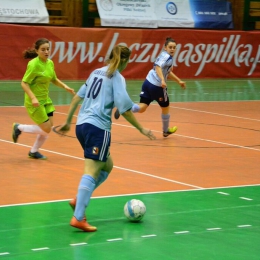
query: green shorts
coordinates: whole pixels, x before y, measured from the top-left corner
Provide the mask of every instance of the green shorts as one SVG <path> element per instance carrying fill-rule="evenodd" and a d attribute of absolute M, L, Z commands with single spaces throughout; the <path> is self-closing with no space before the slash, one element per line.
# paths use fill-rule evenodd
<path fill-rule="evenodd" d="M 48 114 L 55 111 L 55 109 L 52 103 L 46 103 L 48 104 L 41 105 L 37 107 L 30 106 L 26 106 L 27 113 L 28 113 L 30 117 L 37 125 L 41 124 L 45 122 L 49 119 Z"/>

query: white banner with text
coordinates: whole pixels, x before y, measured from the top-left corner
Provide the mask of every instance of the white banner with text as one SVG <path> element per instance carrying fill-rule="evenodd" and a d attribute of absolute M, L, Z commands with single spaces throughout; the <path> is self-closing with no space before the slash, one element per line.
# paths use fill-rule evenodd
<path fill-rule="evenodd" d="M 175 28 L 201 28 L 208 29 L 206 28 L 223 29 L 233 29 L 232 7 L 230 2 L 225 0 L 220 1 L 216 0 L 176 0 L 172 1 L 166 0 L 96 0 L 99 14 L 102 26 L 111 27 L 127 27 L 150 28 L 168 27 Z"/>
<path fill-rule="evenodd" d="M 32 24 L 41 23 L 49 23 L 49 17 L 48 12 L 45 5 L 45 1 L 43 0 L 0 0 L 0 22 L 3 23 L 34 23 Z"/>
<path fill-rule="evenodd" d="M 155 2 L 148 0 L 115 0 L 117 1 L 109 0 L 96 0 L 97 5 L 99 14 L 101 19 L 101 25 L 104 26 L 130 27 L 156 28 L 157 28 L 157 18 L 154 12 L 155 6 Z"/>

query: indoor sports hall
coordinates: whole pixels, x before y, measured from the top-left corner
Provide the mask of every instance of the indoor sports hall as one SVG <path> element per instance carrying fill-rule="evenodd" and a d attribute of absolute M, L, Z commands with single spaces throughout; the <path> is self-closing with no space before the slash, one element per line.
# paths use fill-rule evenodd
<path fill-rule="evenodd" d="M 141 135 L 127 123 L 123 116 L 117 120 L 113 119 L 111 152 L 114 162 L 114 168 L 108 180 L 95 191 L 87 211 L 87 220 L 99 230 L 93 233 L 84 233 L 73 228 L 68 225 L 73 213 L 67 202 L 76 195 L 78 183 L 83 173 L 83 152 L 72 129 L 65 137 L 52 132 L 42 150 L 49 160 L 34 160 L 27 157 L 28 152 L 34 140 L 34 136 L 22 133 L 17 144 L 13 144 L 11 136 L 13 122 L 31 124 L 23 104 L 23 92 L 19 81 L 0 81 L 0 123 L 1 127 L 0 138 L 1 163 L 0 216 L 0 259 L 35 260 L 41 259 L 62 260 L 80 259 L 99 260 L 136 260 L 140 259 L 187 260 L 201 259 L 256 260 L 260 259 L 260 172 L 259 168 L 260 156 L 260 85 L 258 79 L 210 79 L 205 80 L 186 80 L 187 88 L 183 90 L 171 82 L 168 87 L 171 104 L 171 123 L 179 128 L 177 132 L 165 139 L 162 135 L 160 109 L 156 103 L 151 104 L 145 114 L 135 114 L 145 127 L 152 129 L 158 139 L 152 141 Z M 58 126 L 64 123 L 71 98 L 69 94 L 51 85 L 50 95 L 56 108 L 53 125 Z M 141 199 L 148 209 L 141 223 L 131 223 L 124 216 L 123 209 L 126 202 L 133 198 Z M 142 81 L 127 81 L 127 90 L 134 102 L 139 102 L 139 93 Z M 77 91 L 84 81 L 65 81 Z"/>
<path fill-rule="evenodd" d="M 0 127 L 0 174 L 1 178 L 0 199 L 0 260 L 260 260 L 260 95 L 260 0 L 21 0 L 0 0 Z M 142 124 L 153 131 L 157 140 L 150 140 L 133 128 L 122 116 L 116 121 L 112 115 L 112 133 L 111 154 L 115 165 L 108 179 L 94 192 L 86 212 L 88 222 L 98 228 L 97 232 L 87 233 L 71 227 L 70 223 L 73 213 L 68 201 L 76 196 L 80 179 L 84 173 L 84 158 L 83 151 L 75 135 L 76 112 L 74 117 L 71 131 L 64 137 L 52 131 L 40 151 L 48 160 L 35 160 L 28 157 L 28 153 L 35 140 L 35 135 L 22 132 L 17 143 L 12 143 L 12 123 L 32 124 L 24 106 L 24 93 L 21 82 L 29 61 L 24 59 L 24 52 L 38 50 L 36 42 L 45 37 L 49 45 L 44 57 L 53 61 L 58 78 L 77 91 L 93 70 L 104 65 L 116 45 L 126 45 L 131 51 L 129 63 L 123 74 L 126 80 L 128 93 L 134 102 L 138 102 L 142 84 L 170 37 L 176 44 L 172 65 L 173 73 L 186 83 L 186 89 L 181 89 L 177 83 L 171 80 L 166 83 L 170 100 L 170 126 L 178 126 L 177 132 L 164 139 L 162 132 L 161 110 L 157 103 L 152 103 L 144 114 L 134 114 Z M 56 109 L 54 116 L 54 131 L 65 122 L 72 96 L 51 83 L 50 96 Z M 130 199 L 138 199 L 145 203 L 146 213 L 139 223 L 130 222 L 124 215 L 124 206 Z"/>

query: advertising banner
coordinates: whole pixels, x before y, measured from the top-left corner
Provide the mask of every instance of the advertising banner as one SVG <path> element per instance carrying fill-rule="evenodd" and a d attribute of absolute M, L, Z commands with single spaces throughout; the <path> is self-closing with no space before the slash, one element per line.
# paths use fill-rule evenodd
<path fill-rule="evenodd" d="M 224 0 L 219 1 L 215 0 L 176 0 L 172 1 L 166 0 L 96 0 L 102 26 L 121 27 L 130 27 L 153 28 L 167 27 L 176 28 L 201 28 L 233 29 L 233 21 L 231 3 Z"/>
<path fill-rule="evenodd" d="M 45 5 L 45 1 L 43 0 L 0 0 L 0 22 L 5 23 L 35 23 L 33 24 L 40 23 L 49 23 L 49 17 L 48 12 Z"/>
<path fill-rule="evenodd" d="M 45 37 L 50 40 L 51 53 L 50 57 L 54 62 L 58 77 L 62 79 L 80 79 L 85 80 L 93 69 L 103 66 L 112 49 L 115 45 L 122 44 L 128 46 L 132 52 L 127 68 L 123 73 L 127 79 L 144 79 L 151 68 L 156 58 L 163 49 L 166 38 L 170 36 L 176 41 L 177 47 L 174 57 L 174 63 L 173 72 L 183 79 L 216 78 L 260 78 L 260 32 L 256 31 L 243 31 L 179 29 L 131 29 L 109 28 L 72 28 L 41 26 L 32 26 L 10 25 L 0 24 L 0 47 L 2 55 L 0 57 L 0 79 L 21 79 L 26 69 L 28 61 L 22 58 L 22 52 L 29 47 L 33 46 L 34 42 L 39 38 Z"/>
<path fill-rule="evenodd" d="M 156 2 L 155 15 L 156 13 L 158 27 L 179 27 L 194 28 L 195 26 L 194 21 L 191 10 L 190 1 L 188 0 L 177 0 L 173 1 L 163 0 L 157 0 Z"/>
<path fill-rule="evenodd" d="M 153 28 L 157 28 L 157 19 L 154 12 L 155 6 L 155 2 L 148 0 L 119 0 L 115 1 L 109 0 L 96 0 L 97 5 L 99 14 L 101 19 L 101 25 L 104 26 L 129 27 Z"/>
<path fill-rule="evenodd" d="M 223 1 L 209 0 L 206 1 L 202 0 L 190 0 L 190 8 L 194 21 L 194 27 L 197 28 L 201 28 L 228 29 L 233 29 L 234 27 L 233 23 L 232 8 L 231 3 L 227 1 Z"/>

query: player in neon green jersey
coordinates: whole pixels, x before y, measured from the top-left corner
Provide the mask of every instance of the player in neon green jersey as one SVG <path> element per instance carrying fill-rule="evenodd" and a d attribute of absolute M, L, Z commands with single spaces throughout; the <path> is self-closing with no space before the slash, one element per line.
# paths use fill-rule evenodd
<path fill-rule="evenodd" d="M 46 159 L 46 156 L 42 155 L 38 150 L 45 142 L 53 126 L 53 114 L 55 109 L 49 96 L 49 88 L 50 82 L 59 87 L 64 89 L 71 94 L 75 94 L 74 90 L 69 87 L 57 78 L 54 67 L 53 61 L 49 59 L 50 50 L 49 39 L 41 38 L 36 41 L 33 49 L 28 49 L 24 51 L 23 55 L 25 59 L 33 59 L 28 62 L 27 69 L 23 77 L 21 84 L 22 87 L 25 92 L 25 97 L 24 104 L 30 117 L 37 125 L 28 125 L 16 123 L 13 124 L 12 137 L 15 144 L 18 140 L 19 135 L 23 132 L 37 134 L 37 137 L 35 142 L 28 154 L 30 158 L 37 159 Z"/>

